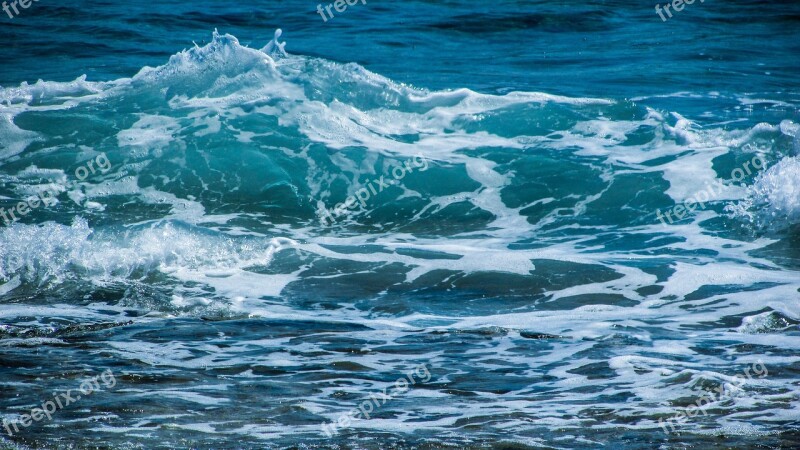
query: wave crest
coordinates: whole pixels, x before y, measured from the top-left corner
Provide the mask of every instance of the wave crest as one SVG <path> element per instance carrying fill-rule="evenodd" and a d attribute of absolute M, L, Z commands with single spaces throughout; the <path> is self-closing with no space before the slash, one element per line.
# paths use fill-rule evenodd
<path fill-rule="evenodd" d="M 758 176 L 753 185 L 748 188 L 746 196 L 743 200 L 730 208 L 735 216 L 745 219 L 759 229 L 775 231 L 788 228 L 800 223 L 800 157 L 786 157 Z"/>

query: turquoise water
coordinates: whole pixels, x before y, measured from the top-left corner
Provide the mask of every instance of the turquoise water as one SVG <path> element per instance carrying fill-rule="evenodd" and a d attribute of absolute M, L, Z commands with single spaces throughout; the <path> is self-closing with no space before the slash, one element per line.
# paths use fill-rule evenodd
<path fill-rule="evenodd" d="M 694 1 L 663 22 L 652 3 L 500 1 L 481 4 L 463 1 L 357 2 L 324 21 L 313 2 L 52 3 L 40 0 L 11 18 L 0 13 L 0 324 L 0 447 L 12 448 L 797 448 L 798 428 L 800 289 L 800 3 Z"/>

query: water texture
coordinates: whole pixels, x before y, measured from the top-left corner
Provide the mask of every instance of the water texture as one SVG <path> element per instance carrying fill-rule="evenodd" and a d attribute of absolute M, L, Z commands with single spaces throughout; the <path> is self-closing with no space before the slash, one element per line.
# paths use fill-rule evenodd
<path fill-rule="evenodd" d="M 800 3 L 698 0 L 663 21 L 650 2 L 360 1 L 323 19 L 312 2 L 39 2 L 11 18 L 0 12 L 0 442 L 0 448 L 622 448 L 797 448 L 800 444 L 800 82 Z"/>

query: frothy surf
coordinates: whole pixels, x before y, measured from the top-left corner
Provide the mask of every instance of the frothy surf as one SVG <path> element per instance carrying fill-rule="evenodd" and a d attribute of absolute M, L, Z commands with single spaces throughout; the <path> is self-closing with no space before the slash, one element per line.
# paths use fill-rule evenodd
<path fill-rule="evenodd" d="M 132 388 L 120 377 L 119 393 L 143 400 L 141 423 L 126 421 L 119 410 L 103 425 L 81 424 L 94 433 L 132 433 L 152 439 L 151 427 L 172 425 L 148 400 L 161 394 L 180 399 L 169 414 L 195 410 L 174 433 L 202 433 L 210 439 L 280 439 L 303 433 L 318 438 L 319 424 L 353 408 L 355 401 L 423 361 L 431 368 L 432 381 L 386 407 L 386 414 L 351 426 L 365 437 L 416 430 L 421 438 L 464 444 L 463 427 L 476 427 L 473 442 L 498 436 L 535 446 L 554 430 L 570 430 L 564 442 L 587 443 L 611 429 L 652 430 L 700 386 L 717 383 L 758 359 L 770 369 L 771 378 L 745 383 L 746 398 L 730 400 L 686 429 L 694 433 L 772 433 L 775 426 L 798 419 L 789 407 L 797 386 L 779 381 L 787 356 L 758 349 L 793 347 L 800 280 L 786 258 L 800 217 L 797 125 L 787 121 L 744 129 L 702 126 L 676 112 L 660 111 L 635 102 L 518 92 L 492 96 L 467 90 L 431 91 L 400 84 L 358 66 L 286 53 L 279 34 L 261 50 L 243 46 L 231 35 L 215 33 L 210 43 L 177 53 L 163 66 L 143 69 L 131 78 L 105 82 L 40 82 L 0 90 L 0 196 L 9 203 L 69 176 L 70 171 L 101 151 L 109 156 L 113 170 L 70 185 L 55 204 L 0 230 L 0 297 L 4 302 L 3 323 L 38 331 L 58 324 L 134 323 L 106 329 L 107 340 L 91 351 L 103 359 L 142 364 L 158 374 L 204 369 L 204 384 Z M 413 172 L 335 224 L 321 223 L 319 208 L 333 209 L 366 184 L 418 154 L 429 160 L 429 170 Z M 712 182 L 724 186 L 707 207 L 668 226 L 658 221 L 656 212 L 686 201 Z M 729 175 L 755 152 L 766 162 L 764 170 L 735 181 Z M 292 411 L 246 395 L 247 386 L 274 390 Z M 298 419 L 292 428 L 260 421 L 265 411 L 271 417 L 288 414 Z M 9 347 L 24 349 L 27 334 L 15 330 Z M 233 415 L 220 408 L 239 395 L 243 399 Z M 173 319 L 164 340 L 151 333 Z M 46 334 L 48 345 L 58 346 L 63 336 Z M 201 318 L 215 323 L 213 332 L 196 324 Z M 750 414 L 765 410 L 771 415 L 754 420 Z"/>

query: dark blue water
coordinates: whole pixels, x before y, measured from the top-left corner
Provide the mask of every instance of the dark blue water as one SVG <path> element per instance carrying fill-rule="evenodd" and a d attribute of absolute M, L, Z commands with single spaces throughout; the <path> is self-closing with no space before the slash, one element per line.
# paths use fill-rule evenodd
<path fill-rule="evenodd" d="M 39 2 L 10 16 L 0 13 L 0 448 L 794 448 L 800 445 L 798 398 L 800 267 L 800 3 L 695 0 L 663 22 L 653 2 L 359 1 L 324 21 L 313 2 Z"/>

